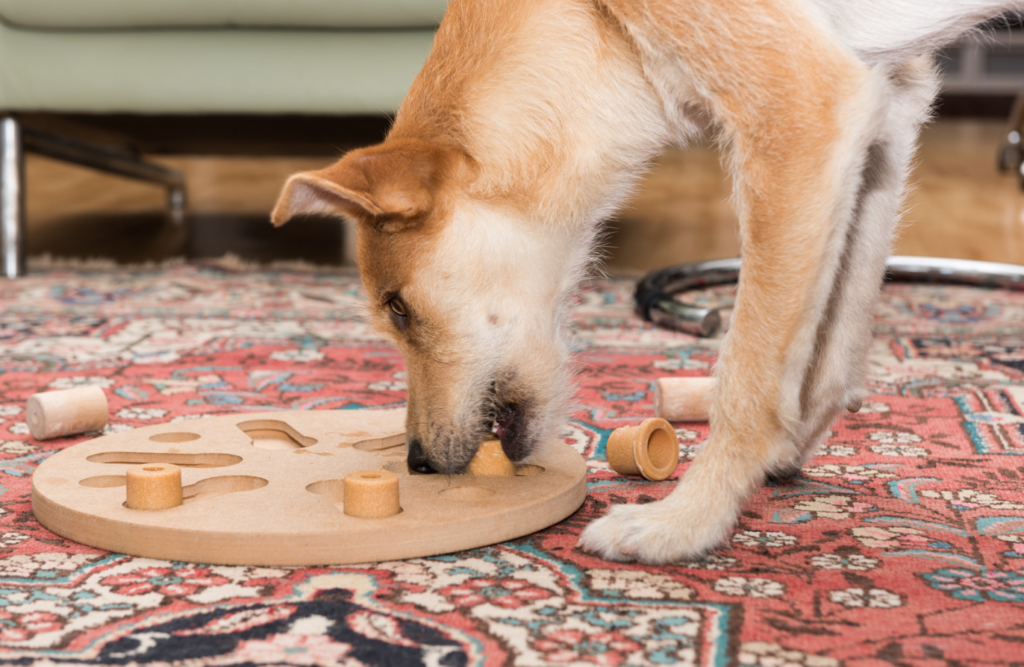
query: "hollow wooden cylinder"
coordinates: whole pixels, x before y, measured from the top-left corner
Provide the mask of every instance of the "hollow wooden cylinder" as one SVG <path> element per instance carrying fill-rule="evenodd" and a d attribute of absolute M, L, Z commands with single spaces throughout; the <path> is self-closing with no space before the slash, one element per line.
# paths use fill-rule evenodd
<path fill-rule="evenodd" d="M 469 465 L 468 474 L 480 476 L 514 476 L 516 472 L 514 463 L 507 458 L 499 440 L 493 440 L 482 443 Z"/>
<path fill-rule="evenodd" d="M 164 463 L 148 463 L 129 468 L 126 473 L 126 504 L 128 508 L 139 510 L 154 510 L 165 509 L 181 505 L 183 501 L 183 494 L 180 468 L 174 464 Z"/>
<path fill-rule="evenodd" d="M 638 426 L 615 429 L 609 437 L 606 449 L 607 458 L 612 468 L 621 474 L 632 475 L 639 474 L 651 481 L 660 481 L 669 477 L 678 465 L 679 453 L 678 439 L 674 430 L 668 422 L 660 418 L 653 418 L 644 421 Z"/>
<path fill-rule="evenodd" d="M 346 515 L 361 518 L 384 518 L 398 514 L 401 510 L 399 492 L 399 479 L 396 474 L 383 470 L 375 470 L 351 473 L 344 478 L 343 509 Z"/>
<path fill-rule="evenodd" d="M 655 415 L 669 421 L 707 421 L 712 394 L 717 382 L 716 378 L 706 377 L 685 377 L 681 378 L 660 378 L 654 382 L 654 407 Z"/>
<path fill-rule="evenodd" d="M 108 402 L 102 389 L 96 386 L 85 386 L 71 389 L 33 394 L 28 400 L 26 408 L 26 418 L 30 432 L 35 439 L 42 440 L 103 429 L 108 421 Z"/>

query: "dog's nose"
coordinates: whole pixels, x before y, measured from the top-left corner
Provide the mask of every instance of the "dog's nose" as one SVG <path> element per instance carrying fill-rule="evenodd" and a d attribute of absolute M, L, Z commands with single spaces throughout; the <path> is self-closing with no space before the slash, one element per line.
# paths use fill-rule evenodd
<path fill-rule="evenodd" d="M 528 452 L 524 451 L 520 436 L 522 432 L 522 412 L 517 405 L 506 405 L 499 410 L 496 421 L 495 430 L 505 453 L 511 460 L 516 461 L 522 460 Z"/>
<path fill-rule="evenodd" d="M 421 443 L 418 438 L 413 438 L 408 445 L 407 465 L 410 471 L 419 474 L 433 474 L 437 472 L 431 465 L 425 454 Z"/>

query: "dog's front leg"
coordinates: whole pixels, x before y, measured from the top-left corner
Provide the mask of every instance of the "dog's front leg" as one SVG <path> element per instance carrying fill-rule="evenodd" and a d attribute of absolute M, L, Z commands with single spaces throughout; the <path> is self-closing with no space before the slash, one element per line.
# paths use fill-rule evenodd
<path fill-rule="evenodd" d="M 735 177 L 740 198 L 743 265 L 734 318 L 715 373 L 720 380 L 711 413 L 711 436 L 678 486 L 666 499 L 652 504 L 619 506 L 585 530 L 580 546 L 607 559 L 663 563 L 697 558 L 724 539 L 743 503 L 771 472 L 797 469 L 845 404 L 859 393 L 864 357 L 870 337 L 869 323 L 899 205 L 906 163 L 911 153 L 918 124 L 926 114 L 932 78 L 925 63 L 905 68 L 906 87 L 892 72 L 871 71 L 839 56 L 820 60 L 810 84 L 776 78 L 773 100 L 786 99 L 785 108 L 769 103 L 769 109 L 744 108 L 735 98 L 721 102 L 718 110 L 733 139 Z"/>

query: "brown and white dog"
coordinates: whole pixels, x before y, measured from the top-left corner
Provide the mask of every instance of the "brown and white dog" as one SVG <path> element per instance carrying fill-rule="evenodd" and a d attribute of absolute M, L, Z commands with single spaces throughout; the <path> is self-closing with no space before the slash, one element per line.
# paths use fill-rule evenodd
<path fill-rule="evenodd" d="M 605 558 L 661 563 L 697 557 L 724 538 L 741 505 L 769 473 L 793 473 L 816 448 L 839 411 L 861 392 L 872 313 L 899 211 L 908 164 L 937 87 L 930 52 L 1014 4 L 994 0 L 452 0 L 436 37 L 432 53 L 413 84 L 385 143 L 349 153 L 330 168 L 291 176 L 271 217 L 278 226 L 300 213 L 333 213 L 358 222 L 358 259 L 374 325 L 399 346 L 408 364 L 408 460 L 418 472 L 459 473 L 494 427 L 509 457 L 520 461 L 559 432 L 572 391 L 566 336 L 569 299 L 590 265 L 598 224 L 616 210 L 653 156 L 667 144 L 682 144 L 709 128 L 726 140 L 741 224 L 743 270 L 734 317 L 715 371 L 719 381 L 711 412 L 711 436 L 678 486 L 665 500 L 641 506 L 619 506 L 586 529 L 580 544 Z"/>

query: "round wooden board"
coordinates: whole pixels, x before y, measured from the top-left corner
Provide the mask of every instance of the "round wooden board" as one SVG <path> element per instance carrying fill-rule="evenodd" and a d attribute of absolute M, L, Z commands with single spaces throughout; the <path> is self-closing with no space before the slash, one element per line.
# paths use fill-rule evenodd
<path fill-rule="evenodd" d="M 585 501 L 586 469 L 581 456 L 564 442 L 552 443 L 514 477 L 409 475 L 405 463 L 404 410 L 347 410 L 339 411 L 292 411 L 212 417 L 136 429 L 87 441 L 53 455 L 39 466 L 32 478 L 33 512 L 42 525 L 61 536 L 93 547 L 145 557 L 218 564 L 300 566 L 358 563 L 435 555 L 489 545 L 535 532 L 568 517 Z M 402 513 L 386 519 L 359 519 L 342 512 L 342 479 L 350 472 L 384 469 L 399 473 Z M 125 508 L 125 470 L 133 465 L 158 462 L 181 466 L 185 504 L 156 512 Z"/>

